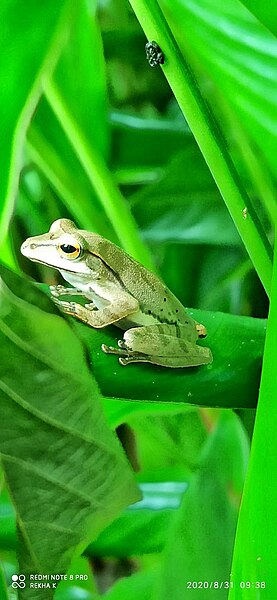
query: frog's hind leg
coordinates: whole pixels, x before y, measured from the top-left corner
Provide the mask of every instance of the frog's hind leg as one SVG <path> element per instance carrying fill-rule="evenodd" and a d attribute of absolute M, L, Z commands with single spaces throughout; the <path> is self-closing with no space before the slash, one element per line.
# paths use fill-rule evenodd
<path fill-rule="evenodd" d="M 184 355 L 191 353 L 192 349 L 198 348 L 195 343 L 196 339 L 195 335 L 190 336 L 190 331 L 186 326 L 180 325 L 157 324 L 156 325 L 131 328 L 124 333 L 123 340 L 118 342 L 119 348 L 134 352 L 145 354 L 152 356 L 164 356 L 169 358 Z"/>
<path fill-rule="evenodd" d="M 158 365 L 169 367 L 186 367 L 207 364 L 212 361 L 212 355 L 210 350 L 196 345 L 195 341 L 192 342 L 187 339 L 187 328 L 180 325 L 176 326 L 166 325 L 160 325 L 132 328 L 124 333 L 124 340 L 118 342 L 119 348 L 108 347 L 102 344 L 102 349 L 106 352 L 121 355 L 119 362 L 123 365 L 130 364 L 136 362 L 147 362 Z"/>
<path fill-rule="evenodd" d="M 162 356 L 140 355 L 134 353 L 124 357 L 123 356 L 118 359 L 121 365 L 125 366 L 129 364 L 141 362 L 148 363 L 171 368 L 181 368 L 198 366 L 208 364 L 212 362 L 212 354 L 209 348 L 197 346 L 194 346 L 193 351 L 189 356 L 178 356 L 170 357 Z"/>

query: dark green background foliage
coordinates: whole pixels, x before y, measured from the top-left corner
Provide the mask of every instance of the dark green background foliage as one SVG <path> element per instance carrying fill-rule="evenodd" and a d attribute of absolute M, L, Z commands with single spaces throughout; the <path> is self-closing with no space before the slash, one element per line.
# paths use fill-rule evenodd
<path fill-rule="evenodd" d="M 77 0 L 22 3 L 18 0 L 2 0 L 0 10 L 0 111 L 1 115 L 0 234 L 1 260 L 0 323 L 0 598 L 6 600 L 17 597 L 10 580 L 13 573 L 35 574 L 68 573 L 68 578 L 55 590 L 26 588 L 18 591 L 18 600 L 98 600 L 237 599 L 275 598 L 277 594 L 276 564 L 277 491 L 276 476 L 277 268 L 272 259 L 276 208 L 277 7 L 255 0 Z M 73 219 L 79 227 L 101 233 L 158 274 L 209 333 L 200 343 L 211 347 L 215 361 L 209 366 L 172 370 L 145 364 L 121 367 L 116 357 L 102 353 L 100 343 L 115 344 L 120 332 L 113 326 L 96 331 L 59 313 L 49 296 L 49 284 L 62 283 L 58 271 L 30 262 L 20 254 L 20 244 L 27 237 L 46 232 L 53 221 L 61 217 Z M 156 40 L 165 54 L 164 66 L 151 69 L 145 58 L 145 40 Z"/>

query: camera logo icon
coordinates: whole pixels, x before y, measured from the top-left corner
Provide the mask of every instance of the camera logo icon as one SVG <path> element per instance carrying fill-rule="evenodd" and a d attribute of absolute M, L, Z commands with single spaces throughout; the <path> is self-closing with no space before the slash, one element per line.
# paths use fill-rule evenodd
<path fill-rule="evenodd" d="M 26 578 L 24 574 L 18 574 L 20 575 L 14 574 L 11 579 L 12 579 L 12 582 L 11 587 L 14 589 L 18 588 L 23 589 L 26 587 Z"/>

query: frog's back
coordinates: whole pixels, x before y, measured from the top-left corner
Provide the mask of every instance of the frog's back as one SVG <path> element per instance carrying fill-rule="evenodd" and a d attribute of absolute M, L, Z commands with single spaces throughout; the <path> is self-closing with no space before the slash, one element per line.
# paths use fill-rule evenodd
<path fill-rule="evenodd" d="M 122 287 L 137 299 L 139 303 L 141 312 L 146 316 L 153 317 L 155 322 L 173 324 L 183 324 L 194 323 L 193 319 L 189 316 L 182 304 L 161 280 L 158 276 L 147 269 L 131 257 L 120 248 L 108 240 L 92 233 L 92 237 L 90 244 L 91 252 L 100 257 L 102 261 L 106 264 Z"/>

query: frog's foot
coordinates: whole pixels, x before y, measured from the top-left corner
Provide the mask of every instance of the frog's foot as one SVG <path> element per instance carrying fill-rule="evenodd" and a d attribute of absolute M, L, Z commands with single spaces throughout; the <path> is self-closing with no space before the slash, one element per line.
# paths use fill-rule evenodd
<path fill-rule="evenodd" d="M 97 309 L 93 302 L 86 304 L 83 306 L 74 302 L 63 301 L 56 297 L 52 295 L 52 300 L 59 309 L 66 314 L 73 316 L 82 321 L 89 324 L 90 314 Z"/>
<path fill-rule="evenodd" d="M 202 365 L 211 363 L 213 359 L 212 354 L 209 348 L 199 346 L 194 342 L 192 343 L 186 339 L 168 335 L 162 332 L 168 330 L 163 327 L 157 326 L 132 328 L 124 333 L 124 340 L 119 340 L 118 344 L 119 348 L 110 347 L 103 344 L 102 349 L 105 353 L 120 355 L 119 361 L 121 365 L 125 366 L 132 363 L 139 362 L 146 362 L 162 366 L 174 368 L 189 367 Z"/>
<path fill-rule="evenodd" d="M 101 346 L 102 351 L 106 353 L 107 354 L 113 354 L 126 356 L 133 355 L 138 355 L 138 353 L 131 350 L 126 347 L 123 340 L 119 340 L 118 343 L 119 348 L 118 348 L 111 346 L 107 346 L 104 342 Z"/>
<path fill-rule="evenodd" d="M 75 302 L 60 301 L 57 297 L 53 296 L 52 299 L 55 305 L 58 306 L 59 309 L 66 314 L 71 315 L 75 315 L 76 313 L 76 308 L 75 310 L 76 304 Z"/>
<path fill-rule="evenodd" d="M 205 326 L 199 323 L 195 322 L 196 324 L 196 329 L 198 334 L 198 338 L 205 338 L 207 335 L 207 331 Z"/>
<path fill-rule="evenodd" d="M 112 354 L 121 355 L 119 359 L 119 363 L 124 366 L 133 362 L 149 362 L 148 357 L 140 353 L 134 352 L 125 348 L 123 340 L 119 340 L 118 345 L 123 347 L 117 348 L 103 344 L 101 345 L 102 351 L 108 354 Z"/>

